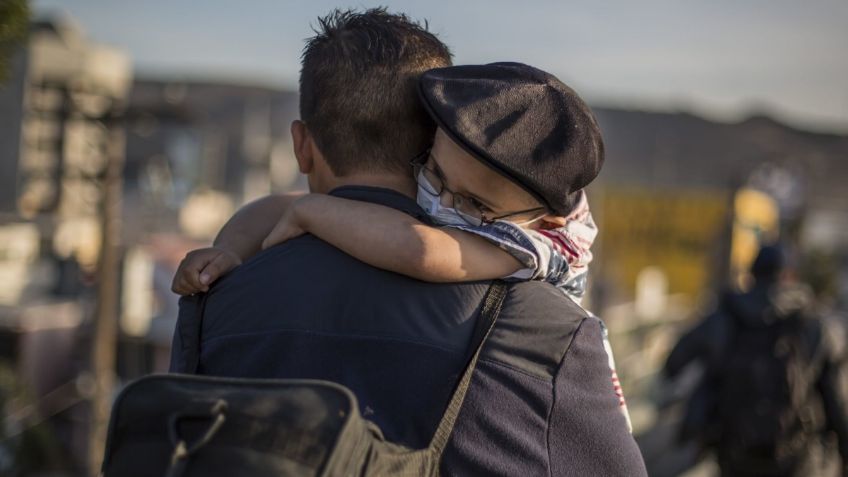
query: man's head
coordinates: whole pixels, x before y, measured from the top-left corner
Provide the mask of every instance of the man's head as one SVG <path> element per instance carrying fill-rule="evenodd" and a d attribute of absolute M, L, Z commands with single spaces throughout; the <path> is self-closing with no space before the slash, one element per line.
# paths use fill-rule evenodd
<path fill-rule="evenodd" d="M 416 81 L 425 70 L 450 65 L 449 49 L 424 27 L 401 14 L 389 14 L 382 8 L 358 12 L 337 10 L 320 19 L 315 36 L 309 39 L 303 53 L 300 83 L 300 114 L 302 122 L 295 122 L 292 126 L 296 154 L 303 172 L 345 177 L 366 174 L 405 175 L 411 181 L 409 160 L 432 143 L 435 125 L 421 106 L 416 93 Z M 314 187 L 320 178 L 309 182 Z"/>

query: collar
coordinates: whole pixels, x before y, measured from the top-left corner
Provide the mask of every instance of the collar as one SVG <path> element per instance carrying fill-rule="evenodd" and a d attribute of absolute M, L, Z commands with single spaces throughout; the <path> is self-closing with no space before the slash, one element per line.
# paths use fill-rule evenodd
<path fill-rule="evenodd" d="M 426 213 L 412 198 L 391 189 L 379 187 L 354 185 L 346 185 L 331 190 L 327 195 L 353 200 L 373 203 L 399 210 L 428 225 L 433 225 L 431 218 Z"/>

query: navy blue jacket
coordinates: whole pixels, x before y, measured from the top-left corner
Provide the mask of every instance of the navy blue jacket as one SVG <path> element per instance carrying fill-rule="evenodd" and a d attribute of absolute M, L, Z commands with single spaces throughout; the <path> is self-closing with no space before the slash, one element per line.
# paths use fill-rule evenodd
<path fill-rule="evenodd" d="M 428 444 L 467 358 L 467 348 L 488 282 L 453 284 L 426 283 L 366 265 L 313 236 L 305 235 L 260 253 L 218 281 L 208 293 L 200 336 L 196 336 L 197 298 L 183 298 L 172 353 L 172 371 L 185 370 L 184 348 L 199 338 L 201 351 L 198 373 L 242 377 L 326 379 L 346 385 L 357 395 L 363 415 L 377 423 L 388 439 L 416 448 Z M 498 322 L 484 348 L 463 407 L 442 462 L 443 475 L 517 475 L 634 476 L 646 474 L 639 450 L 629 433 L 614 390 L 600 323 L 547 283 L 530 282 L 511 285 Z M 428 218 L 412 199 L 389 190 L 369 187 L 340 187 L 332 195 L 387 205 L 427 222 Z"/>

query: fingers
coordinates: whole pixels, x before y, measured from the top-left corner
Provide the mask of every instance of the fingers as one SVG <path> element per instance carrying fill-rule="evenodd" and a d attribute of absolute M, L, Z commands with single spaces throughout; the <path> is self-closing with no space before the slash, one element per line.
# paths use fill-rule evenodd
<path fill-rule="evenodd" d="M 194 251 L 188 253 L 179 266 L 172 284 L 172 292 L 182 295 L 187 295 L 195 293 L 208 291 L 208 286 L 200 282 L 199 276 L 202 269 L 220 252 L 210 253 L 210 249 L 203 249 Z"/>
<path fill-rule="evenodd" d="M 183 270 L 176 275 L 172 284 L 172 291 L 175 293 L 183 296 L 205 291 L 202 288 L 192 284 L 188 278 L 188 274 Z"/>
<path fill-rule="evenodd" d="M 172 284 L 172 292 L 182 295 L 188 295 L 201 292 L 207 292 L 211 284 L 217 279 L 242 263 L 241 259 L 234 253 L 224 249 L 213 247 L 190 251 L 179 265 Z"/>
<path fill-rule="evenodd" d="M 240 264 L 240 261 L 233 254 L 222 251 L 210 261 L 199 271 L 198 282 L 208 289 L 208 286 L 216 280 Z"/>

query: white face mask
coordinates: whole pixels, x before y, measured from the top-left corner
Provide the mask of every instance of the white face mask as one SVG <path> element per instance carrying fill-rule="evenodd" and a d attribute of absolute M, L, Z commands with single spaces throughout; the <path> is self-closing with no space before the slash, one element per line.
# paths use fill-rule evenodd
<path fill-rule="evenodd" d="M 418 181 L 417 202 L 434 221 L 440 225 L 459 225 L 468 226 L 476 220 L 470 216 L 467 220 L 463 218 L 464 214 L 451 207 L 446 207 L 441 204 L 440 196 L 432 192 L 422 185 L 422 183 L 429 183 L 423 173 L 419 173 Z"/>
<path fill-rule="evenodd" d="M 438 225 L 449 225 L 472 226 L 478 220 L 451 207 L 446 207 L 442 205 L 440 196 L 432 192 L 433 187 L 426 187 L 421 184 L 425 183 L 431 185 L 422 172 L 418 178 L 417 203 Z M 507 221 L 514 225 L 524 227 L 543 218 L 548 212 L 544 212 L 543 214 L 531 219 L 521 222 Z M 467 216 L 467 220 L 463 218 Z"/>

